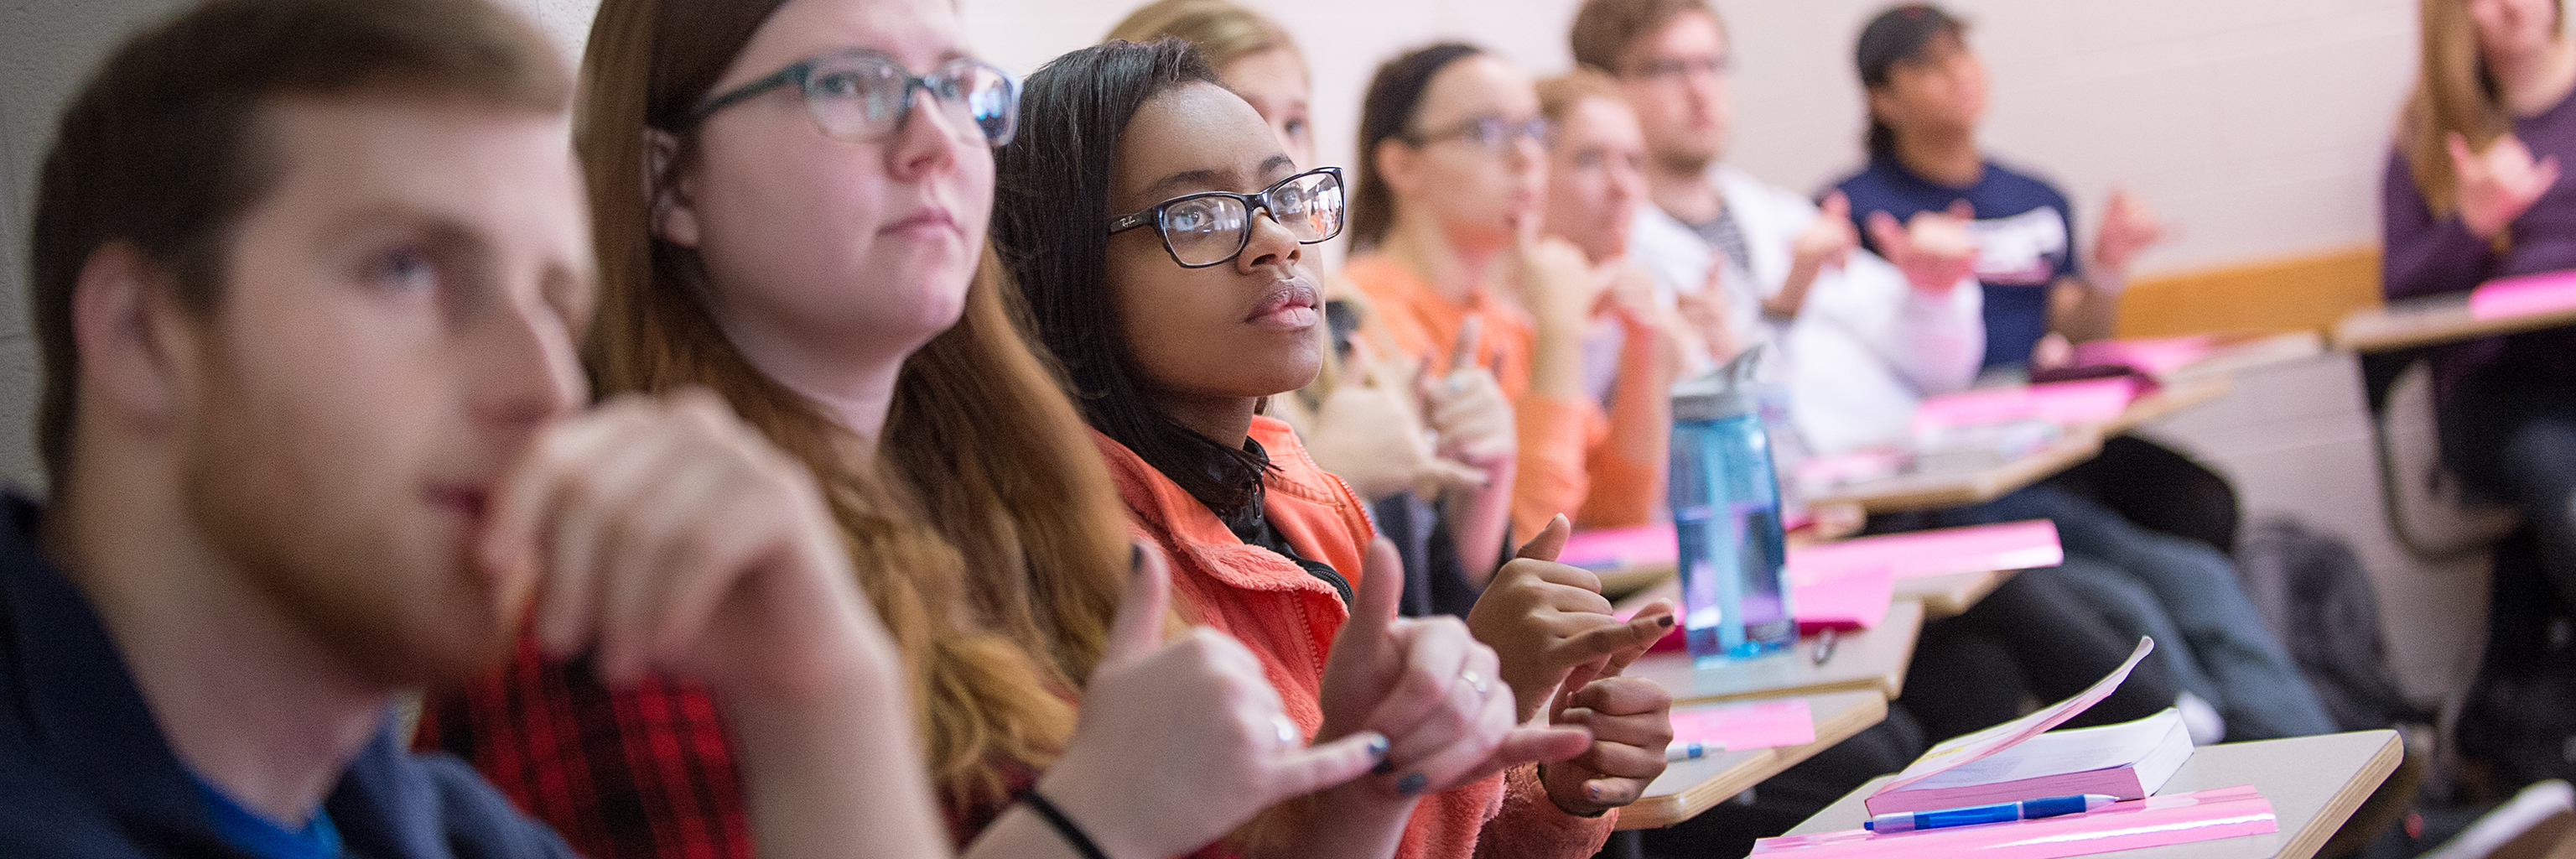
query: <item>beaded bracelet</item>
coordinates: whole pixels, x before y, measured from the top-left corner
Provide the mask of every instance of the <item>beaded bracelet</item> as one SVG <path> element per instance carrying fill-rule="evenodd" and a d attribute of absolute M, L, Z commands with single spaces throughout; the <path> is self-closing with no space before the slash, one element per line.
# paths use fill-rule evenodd
<path fill-rule="evenodd" d="M 1110 859 L 1096 843 L 1053 803 L 1033 788 L 1023 793 L 1022 802 L 1046 820 L 1064 840 L 1086 859 Z"/>

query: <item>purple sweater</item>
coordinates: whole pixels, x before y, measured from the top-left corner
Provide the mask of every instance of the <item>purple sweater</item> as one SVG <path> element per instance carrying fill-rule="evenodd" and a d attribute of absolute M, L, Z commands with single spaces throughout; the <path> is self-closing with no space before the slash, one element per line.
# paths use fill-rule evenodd
<path fill-rule="evenodd" d="M 2508 226 L 2509 250 L 2499 255 L 2490 243 L 2471 234 L 2458 214 L 2436 218 L 2419 192 L 2403 151 L 2391 153 L 2383 183 L 2383 291 L 2391 300 L 2460 293 L 2492 278 L 2576 268 L 2576 98 L 2570 98 L 2542 113 L 2514 121 L 2514 132 L 2539 159 L 2555 155 L 2566 172 L 2531 208 Z M 2439 346 L 2432 355 L 2438 402 L 2447 405 L 2460 380 L 2474 370 L 2503 359 L 2536 373 L 2534 381 L 2576 382 L 2576 327 L 2561 328 Z"/>

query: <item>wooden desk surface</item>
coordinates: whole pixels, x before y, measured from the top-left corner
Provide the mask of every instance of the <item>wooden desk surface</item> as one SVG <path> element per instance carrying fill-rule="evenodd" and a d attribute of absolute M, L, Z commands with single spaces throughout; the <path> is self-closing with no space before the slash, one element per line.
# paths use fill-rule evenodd
<path fill-rule="evenodd" d="M 2126 859 L 2308 859 L 2399 763 L 2404 749 L 2395 731 L 2380 730 L 2201 747 L 2161 791 L 2170 793 L 2253 784 L 2272 805 L 2280 829 L 2275 833 L 2098 854 Z M 1884 776 L 1865 785 L 1793 829 L 1788 834 L 1808 834 L 1857 828 L 1868 818 L 1862 800 L 1889 779 Z"/>
<path fill-rule="evenodd" d="M 1626 675 L 1653 679 L 1673 694 L 1676 704 L 1860 690 L 1867 690 L 1891 699 L 1899 695 L 1925 613 L 1921 604 L 1911 601 L 1896 601 L 1880 625 L 1864 630 L 1836 635 L 1830 655 L 1820 666 L 1814 658 L 1823 637 L 1806 637 L 1787 650 L 1744 661 L 1699 667 L 1688 653 L 1680 651 L 1651 652 L 1631 665 Z"/>
<path fill-rule="evenodd" d="M 2363 352 L 2374 352 L 2468 340 L 2491 336 L 2576 324 L 2576 309 L 2556 312 L 2483 320 L 2472 317 L 2466 293 L 2393 302 L 2383 307 L 2357 311 L 2334 325 L 2329 340 L 2335 348 Z"/>
<path fill-rule="evenodd" d="M 1644 796 L 1619 812 L 1618 829 L 1660 828 L 1685 821 L 1883 720 L 1887 711 L 1886 698 L 1868 690 L 1826 694 L 1808 697 L 1815 724 L 1815 741 L 1807 745 L 1724 752 L 1697 760 L 1672 763 L 1647 789 Z"/>
<path fill-rule="evenodd" d="M 1965 506 L 1991 501 L 2091 459 L 2100 452 L 2102 435 L 2092 428 L 2078 427 L 2038 450 L 2007 463 L 1971 470 L 1905 474 L 1838 487 L 1822 496 L 1809 499 L 1810 504 L 1846 503 L 1858 505 L 1871 514 Z"/>
<path fill-rule="evenodd" d="M 2225 375 L 2191 377 L 2166 383 L 2156 391 L 2137 398 L 2118 417 L 2101 425 L 2101 434 L 2107 437 L 2123 434 L 2145 424 L 2225 395 L 2232 389 Z"/>

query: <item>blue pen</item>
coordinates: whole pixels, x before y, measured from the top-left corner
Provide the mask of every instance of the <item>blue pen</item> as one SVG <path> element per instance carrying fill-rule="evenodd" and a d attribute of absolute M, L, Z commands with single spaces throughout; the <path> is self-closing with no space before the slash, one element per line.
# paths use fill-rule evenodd
<path fill-rule="evenodd" d="M 2117 798 L 2109 795 L 2088 794 L 2061 796 L 1930 811 L 1880 814 L 1864 824 L 1864 828 L 1878 833 L 1887 833 L 2043 818 L 2092 811 L 2117 802 Z"/>
<path fill-rule="evenodd" d="M 1709 744 L 1698 742 L 1674 743 L 1668 747 L 1667 762 L 1680 762 L 1698 760 L 1712 754 L 1725 751 L 1721 744 Z"/>

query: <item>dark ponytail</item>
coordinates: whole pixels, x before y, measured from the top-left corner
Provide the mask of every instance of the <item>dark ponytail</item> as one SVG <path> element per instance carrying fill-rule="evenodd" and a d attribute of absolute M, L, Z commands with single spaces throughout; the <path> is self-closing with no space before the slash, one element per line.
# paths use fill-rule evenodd
<path fill-rule="evenodd" d="M 1485 53 L 1480 47 L 1448 41 L 1410 51 L 1380 65 L 1366 91 L 1360 123 L 1359 146 L 1355 154 L 1356 179 L 1350 204 L 1348 227 L 1354 251 L 1367 251 L 1380 243 L 1391 228 L 1394 202 L 1391 188 L 1375 167 L 1375 152 L 1384 141 L 1408 139 L 1412 120 L 1433 77 L 1453 62 Z"/>

